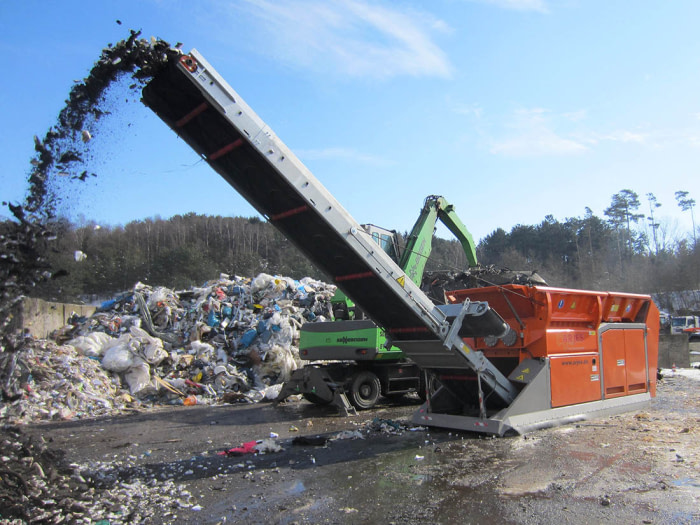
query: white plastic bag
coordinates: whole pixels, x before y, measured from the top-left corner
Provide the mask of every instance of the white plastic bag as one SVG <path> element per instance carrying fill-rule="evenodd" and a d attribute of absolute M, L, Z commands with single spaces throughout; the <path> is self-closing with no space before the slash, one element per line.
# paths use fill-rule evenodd
<path fill-rule="evenodd" d="M 102 356 L 106 350 L 106 346 L 115 339 L 109 335 L 103 332 L 92 332 L 87 335 L 74 338 L 67 343 L 75 348 L 83 355 L 91 357 Z"/>
<path fill-rule="evenodd" d="M 150 367 L 146 362 L 141 362 L 140 364 L 133 366 L 125 373 L 124 378 L 129 386 L 130 392 L 133 395 L 143 390 L 149 386 L 151 382 L 150 371 Z"/>
<path fill-rule="evenodd" d="M 130 336 L 123 336 L 119 339 L 120 343 L 107 349 L 102 360 L 102 367 L 113 372 L 123 372 L 129 369 L 134 363 L 134 357 L 129 348 L 127 340 L 121 341 Z"/>

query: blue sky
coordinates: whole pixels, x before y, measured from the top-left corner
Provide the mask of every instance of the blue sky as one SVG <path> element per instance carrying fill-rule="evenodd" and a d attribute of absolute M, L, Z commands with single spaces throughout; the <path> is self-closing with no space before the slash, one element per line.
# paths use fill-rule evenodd
<path fill-rule="evenodd" d="M 462 220 L 478 240 L 499 227 L 540 223 L 549 213 L 559 220 L 584 215 L 586 206 L 601 217 L 613 194 L 627 188 L 639 193 L 643 213 L 648 213 L 647 193 L 653 193 L 662 205 L 655 213 L 668 237 L 689 235 L 692 219 L 675 204 L 674 191 L 684 190 L 700 202 L 700 38 L 697 27 L 700 5 L 696 0 L 661 2 L 649 0 L 445 0 L 402 2 L 347 0 L 218 0 L 60 1 L 0 1 L 0 48 L 6 68 L 0 83 L 1 116 L 0 200 L 22 201 L 35 135 L 43 136 L 58 114 L 74 80 L 84 78 L 105 44 L 126 38 L 130 28 L 199 50 L 357 220 L 405 231 L 413 225 L 425 196 L 439 193 L 455 205 Z M 144 106 L 118 100 L 94 139 L 90 169 L 100 175 L 86 184 L 65 182 L 71 195 L 61 206 L 71 218 L 115 225 L 137 219 L 191 212 L 216 215 L 255 215 L 254 210 Z"/>

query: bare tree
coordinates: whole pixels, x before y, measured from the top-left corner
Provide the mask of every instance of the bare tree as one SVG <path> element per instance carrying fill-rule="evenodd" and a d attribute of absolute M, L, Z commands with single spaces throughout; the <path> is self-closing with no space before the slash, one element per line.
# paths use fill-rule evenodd
<path fill-rule="evenodd" d="M 657 237 L 657 230 L 659 227 L 659 223 L 655 222 L 654 213 L 654 209 L 661 207 L 661 205 L 657 200 L 653 193 L 647 193 L 646 196 L 649 203 L 650 211 L 650 216 L 648 217 L 649 225 L 652 231 L 652 236 L 654 244 L 654 253 L 658 256 L 659 251 L 659 247 Z"/>
<path fill-rule="evenodd" d="M 682 211 L 686 211 L 690 210 L 693 230 L 694 249 L 697 245 L 696 240 L 696 230 L 694 218 L 694 210 L 695 200 L 688 197 L 689 193 L 688 191 L 675 191 L 675 197 Z"/>
<path fill-rule="evenodd" d="M 608 220 L 617 232 L 618 237 L 618 251 L 620 268 L 622 268 L 622 250 L 619 244 L 619 240 L 623 233 L 626 234 L 623 242 L 627 256 L 631 256 L 633 252 L 633 240 L 632 236 L 631 223 L 637 223 L 640 219 L 644 217 L 644 214 L 634 213 L 640 206 L 639 198 L 637 193 L 628 189 L 623 189 L 618 193 L 613 195 L 611 205 L 604 210 L 604 214 L 609 218 Z"/>

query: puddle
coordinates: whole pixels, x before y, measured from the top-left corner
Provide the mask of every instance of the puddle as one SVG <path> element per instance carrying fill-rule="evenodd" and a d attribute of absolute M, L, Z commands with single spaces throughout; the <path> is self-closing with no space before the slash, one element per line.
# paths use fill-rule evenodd
<path fill-rule="evenodd" d="M 297 481 L 294 485 L 286 490 L 287 495 L 293 496 L 294 495 L 298 495 L 304 492 L 306 489 L 303 482 L 301 481 Z"/>
<path fill-rule="evenodd" d="M 700 481 L 696 480 L 692 478 L 684 478 L 675 480 L 671 483 L 676 487 L 683 488 L 700 489 Z"/>

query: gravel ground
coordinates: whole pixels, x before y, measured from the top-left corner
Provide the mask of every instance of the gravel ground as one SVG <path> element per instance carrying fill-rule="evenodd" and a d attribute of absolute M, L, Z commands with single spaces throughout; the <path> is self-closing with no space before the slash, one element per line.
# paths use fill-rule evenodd
<path fill-rule="evenodd" d="M 668 373 L 660 383 L 657 397 L 647 410 L 537 432 L 513 438 L 492 438 L 444 430 L 412 428 L 409 422 L 418 400 L 409 398 L 349 417 L 334 416 L 328 409 L 297 400 L 275 408 L 271 404 L 177 407 L 79 421 L 37 424 L 3 430 L 1 478 L 4 482 L 0 523 L 12 523 L 11 504 L 20 502 L 25 522 L 44 523 L 263 523 L 478 523 L 497 521 L 504 523 L 699 523 L 700 382 L 679 373 Z M 237 455 L 221 453 L 256 439 L 267 453 Z"/>

